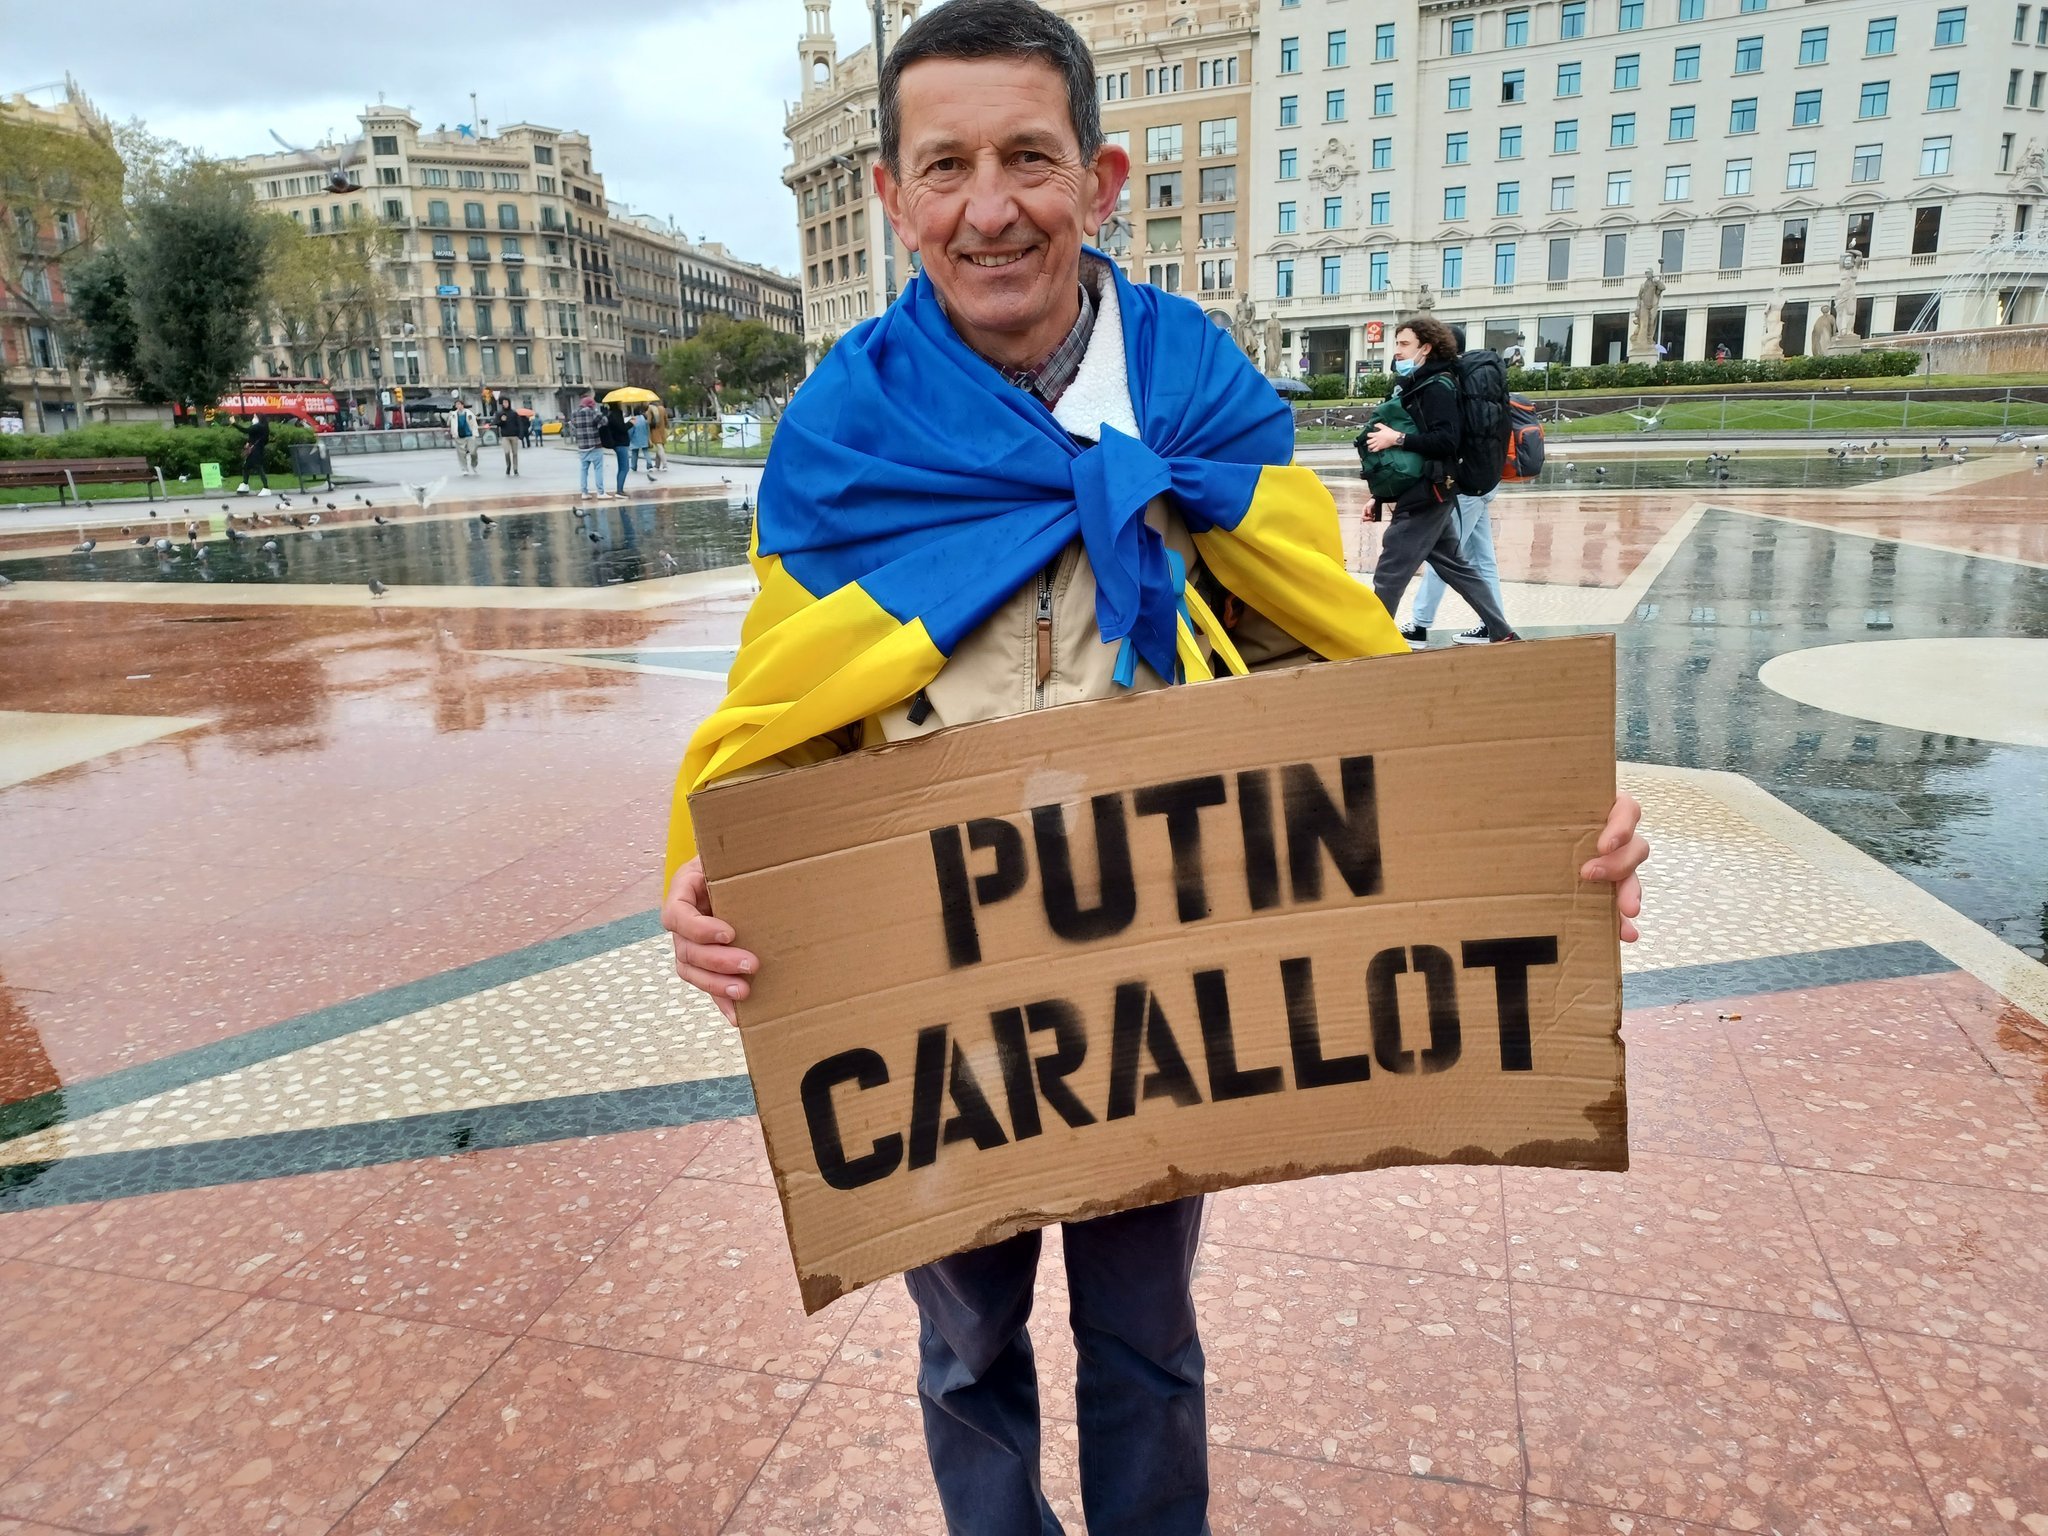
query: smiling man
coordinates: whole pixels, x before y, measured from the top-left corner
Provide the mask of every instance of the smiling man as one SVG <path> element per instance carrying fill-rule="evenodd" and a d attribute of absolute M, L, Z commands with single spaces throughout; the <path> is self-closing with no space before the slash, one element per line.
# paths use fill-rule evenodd
<path fill-rule="evenodd" d="M 785 412 L 764 478 L 752 557 L 763 588 L 746 620 L 726 699 L 693 735 L 678 781 L 664 922 L 673 933 L 678 973 L 732 1015 L 762 963 L 712 911 L 692 844 L 685 797 L 701 785 L 988 719 L 1260 667 L 1405 651 L 1386 609 L 1345 569 L 1334 502 L 1314 473 L 1292 466 L 1292 414 L 1229 338 L 1188 301 L 1131 282 L 1084 240 L 1109 218 L 1128 173 L 1128 155 L 1102 140 L 1092 59 L 1070 25 L 1029 0 L 951 0 L 911 26 L 882 70 L 880 192 L 897 235 L 923 266 L 895 306 L 841 339 Z M 1121 1536 L 1190 1536 L 1208 1530 L 1204 1363 L 1189 1286 L 1202 1222 L 1199 1197 L 1065 1225 L 1083 1503 L 1089 1529 Z M 932 1463 L 950 1531 L 959 1536 L 1046 1536 L 1061 1529 L 1039 1486 L 1039 1396 L 1028 1330 L 1041 1237 L 1035 1231 L 925 1266 L 906 1277 L 921 1316 L 919 1388 Z M 1583 876 L 1616 882 L 1624 938 L 1639 908 L 1637 806 L 1623 796 Z"/>

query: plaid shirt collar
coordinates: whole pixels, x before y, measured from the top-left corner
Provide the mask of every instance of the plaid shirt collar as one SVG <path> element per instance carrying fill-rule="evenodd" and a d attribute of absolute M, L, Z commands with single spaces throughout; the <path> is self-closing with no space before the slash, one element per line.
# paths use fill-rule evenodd
<path fill-rule="evenodd" d="M 1008 382 L 1033 394 L 1050 410 L 1073 383 L 1091 339 L 1097 315 L 1097 299 L 1092 280 L 1099 281 L 1099 276 L 1084 265 L 1082 281 L 1079 286 L 1080 310 L 1075 323 L 1065 338 L 1037 365 L 1022 370 L 998 366 L 998 370 Z"/>

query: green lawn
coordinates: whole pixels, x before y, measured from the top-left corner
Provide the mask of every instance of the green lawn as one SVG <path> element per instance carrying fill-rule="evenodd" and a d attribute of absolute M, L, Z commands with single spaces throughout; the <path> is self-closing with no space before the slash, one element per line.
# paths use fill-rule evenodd
<path fill-rule="evenodd" d="M 113 482 L 78 487 L 84 504 L 122 499 L 145 499 L 156 489 L 153 483 L 131 482 Z M 0 487 L 0 505 L 57 503 L 60 499 L 60 487 Z M 171 501 L 234 498 L 234 486 L 239 481 L 231 480 L 221 491 L 207 491 L 195 482 L 182 485 L 172 479 L 166 484 Z M 272 490 L 297 495 L 296 479 L 288 474 L 272 474 L 271 479 Z M 74 504 L 68 488 L 61 488 L 64 504 Z M 157 495 L 157 505 L 164 505 L 163 496 Z"/>
<path fill-rule="evenodd" d="M 1728 400 L 1672 401 L 1662 405 L 1659 415 L 1661 431 L 1755 433 L 1809 430 L 1830 433 L 1898 432 L 2048 427 L 2048 402 L 1861 401 L 1822 397 L 1814 400 L 1753 401 Z M 1548 432 L 1562 436 L 1636 434 L 1643 429 L 1626 410 L 1582 417 L 1545 425 Z"/>

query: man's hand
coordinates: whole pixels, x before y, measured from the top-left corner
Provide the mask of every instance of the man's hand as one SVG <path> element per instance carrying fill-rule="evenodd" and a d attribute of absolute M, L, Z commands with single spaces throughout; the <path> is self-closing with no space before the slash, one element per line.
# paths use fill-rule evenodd
<path fill-rule="evenodd" d="M 681 979 L 709 995 L 728 1022 L 736 1022 L 736 1003 L 747 998 L 751 987 L 745 978 L 759 971 L 759 959 L 749 951 L 733 947 L 735 935 L 730 926 L 710 915 L 707 883 L 700 858 L 694 858 L 678 871 L 662 911 L 662 925 L 672 933 L 676 972 Z"/>
<path fill-rule="evenodd" d="M 1372 452 L 1384 452 L 1399 445 L 1404 439 L 1404 435 L 1383 423 L 1377 423 L 1369 430 L 1366 440 L 1367 449 Z"/>
<path fill-rule="evenodd" d="M 1640 934 L 1634 919 L 1641 914 L 1642 894 L 1636 871 L 1650 856 L 1649 842 L 1637 831 L 1643 809 L 1633 796 L 1623 791 L 1617 797 L 1597 843 L 1596 856 L 1581 867 L 1581 879 L 1612 883 L 1616 888 L 1616 904 L 1620 917 L 1620 937 L 1623 942 L 1635 942 Z"/>

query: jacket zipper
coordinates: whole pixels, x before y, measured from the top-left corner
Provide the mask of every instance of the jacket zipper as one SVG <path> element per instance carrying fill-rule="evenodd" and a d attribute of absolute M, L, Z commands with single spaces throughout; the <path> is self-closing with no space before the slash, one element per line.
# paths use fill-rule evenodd
<path fill-rule="evenodd" d="M 1033 708 L 1041 708 L 1044 704 L 1046 686 L 1053 665 L 1052 626 L 1054 566 L 1050 564 L 1041 572 L 1035 628 L 1035 682 Z"/>

